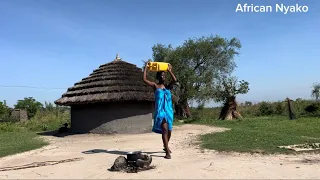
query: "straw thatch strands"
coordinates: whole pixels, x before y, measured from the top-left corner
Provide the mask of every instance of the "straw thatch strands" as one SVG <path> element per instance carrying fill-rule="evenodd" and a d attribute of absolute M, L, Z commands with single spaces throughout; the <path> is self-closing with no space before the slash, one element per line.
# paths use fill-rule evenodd
<path fill-rule="evenodd" d="M 152 107 L 154 99 L 153 93 L 153 89 L 145 84 L 142 79 L 143 75 L 142 69 L 139 68 L 135 65 L 121 60 L 118 55 L 115 60 L 106 64 L 102 65 L 87 77 L 76 83 L 71 87 L 59 99 L 54 102 L 58 105 L 71 106 L 71 130 L 76 133 L 78 132 L 82 133 L 86 132 L 101 133 L 134 133 L 147 132 L 151 130 L 152 120 Z"/>
<path fill-rule="evenodd" d="M 69 88 L 67 92 L 59 99 L 55 103 L 59 105 L 67 106 L 77 104 L 86 104 L 102 102 L 127 101 L 154 101 L 153 90 L 143 82 L 142 77 L 142 70 L 134 65 L 118 59 L 111 62 L 100 66 L 100 67 L 87 77 L 82 79 L 80 82 L 75 83 L 73 87 Z"/>

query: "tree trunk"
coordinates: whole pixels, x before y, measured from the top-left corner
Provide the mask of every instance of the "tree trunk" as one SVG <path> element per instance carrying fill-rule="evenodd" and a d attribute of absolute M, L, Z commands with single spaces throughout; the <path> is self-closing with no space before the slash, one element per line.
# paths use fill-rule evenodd
<path fill-rule="evenodd" d="M 231 97 L 227 99 L 226 102 L 225 102 L 220 114 L 219 119 L 224 120 L 243 119 L 240 113 L 238 111 L 237 107 L 237 103 L 235 99 L 235 97 Z"/>
<path fill-rule="evenodd" d="M 294 115 L 291 101 L 293 101 L 291 99 L 287 98 L 286 99 L 286 100 L 288 104 L 289 119 L 291 120 L 295 119 L 295 115 Z"/>
<path fill-rule="evenodd" d="M 191 117 L 191 114 L 189 106 L 187 102 L 187 99 L 186 101 L 180 102 L 179 102 L 175 105 L 175 109 L 176 115 L 184 118 L 188 118 Z"/>

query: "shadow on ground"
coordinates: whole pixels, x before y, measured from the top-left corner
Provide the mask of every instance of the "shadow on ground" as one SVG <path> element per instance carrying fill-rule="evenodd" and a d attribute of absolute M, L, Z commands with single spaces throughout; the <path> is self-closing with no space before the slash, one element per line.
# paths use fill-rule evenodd
<path fill-rule="evenodd" d="M 122 155 L 126 155 L 131 151 L 125 151 L 113 150 L 97 149 L 94 149 L 90 150 L 81 152 L 84 154 L 90 154 L 105 153 L 111 154 Z M 148 152 L 142 151 L 142 153 L 150 154 L 151 156 L 156 157 L 164 157 L 164 154 L 163 156 L 157 155 L 153 155 L 156 154 L 161 153 L 165 153 L 164 151 L 152 152 Z"/>
<path fill-rule="evenodd" d="M 60 137 L 64 137 L 72 135 L 76 135 L 76 133 L 68 132 L 59 133 L 59 131 L 57 130 L 53 130 L 55 131 L 49 131 L 36 133 L 39 135 L 44 136 L 49 136 Z"/>

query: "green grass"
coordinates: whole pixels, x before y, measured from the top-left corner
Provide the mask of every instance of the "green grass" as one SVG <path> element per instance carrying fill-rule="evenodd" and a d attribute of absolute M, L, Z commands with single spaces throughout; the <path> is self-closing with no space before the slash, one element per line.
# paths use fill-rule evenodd
<path fill-rule="evenodd" d="M 175 126 L 179 126 L 184 124 L 182 120 L 182 123 L 179 119 L 175 119 L 173 122 L 174 127 Z"/>
<path fill-rule="evenodd" d="M 40 132 L 56 130 L 64 124 L 71 121 L 67 118 L 69 114 L 56 114 L 51 112 L 44 114 L 37 114 L 33 119 L 23 122 L 4 122 L 0 123 L 0 157 L 11 155 L 24 152 L 43 147 L 49 143 L 40 138 L 36 133 Z"/>
<path fill-rule="evenodd" d="M 214 126 L 230 128 L 231 130 L 223 132 L 209 134 L 201 136 L 202 144 L 202 148 L 212 149 L 220 151 L 232 152 L 250 152 L 252 153 L 257 152 L 269 154 L 272 153 L 295 153 L 293 151 L 277 148 L 277 146 L 290 145 L 304 143 L 320 142 L 320 118 L 308 118 L 306 117 L 295 120 L 290 120 L 286 117 L 261 117 L 259 118 L 250 118 L 240 121 L 223 121 L 204 119 L 192 122 L 191 123 L 214 125 Z"/>
<path fill-rule="evenodd" d="M 43 146 L 48 144 L 48 143 L 37 137 L 36 133 L 28 132 L 22 132 L 18 133 L 14 132 L 1 132 L 0 135 L 0 145 L 1 143 L 0 150 L 0 157 L 2 157 L 15 154 L 24 152 L 43 147 Z"/>

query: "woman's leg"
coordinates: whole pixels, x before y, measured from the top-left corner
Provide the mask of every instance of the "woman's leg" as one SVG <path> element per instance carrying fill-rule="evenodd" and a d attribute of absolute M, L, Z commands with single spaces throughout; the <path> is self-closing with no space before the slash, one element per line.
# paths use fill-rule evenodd
<path fill-rule="evenodd" d="M 162 138 L 164 146 L 166 151 L 166 155 L 165 158 L 167 159 L 171 159 L 170 151 L 168 145 L 168 125 L 165 119 L 164 119 L 161 125 L 162 129 Z"/>
<path fill-rule="evenodd" d="M 169 144 L 171 136 L 172 131 L 168 130 L 168 144 Z M 166 149 L 164 145 L 163 144 L 164 148 L 163 150 L 166 151 Z M 169 152 L 172 153 L 172 152 L 169 148 Z"/>

